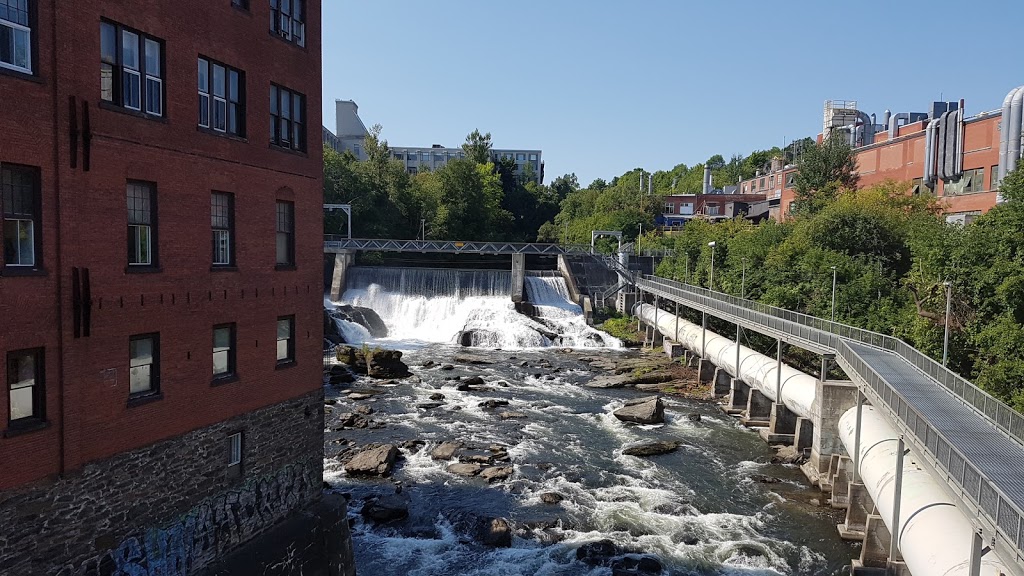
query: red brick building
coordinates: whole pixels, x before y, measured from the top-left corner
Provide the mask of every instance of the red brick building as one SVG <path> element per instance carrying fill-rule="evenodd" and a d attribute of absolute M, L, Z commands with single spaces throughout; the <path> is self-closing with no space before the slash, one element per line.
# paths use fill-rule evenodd
<path fill-rule="evenodd" d="M 110 498 L 107 512 L 124 523 L 109 528 L 110 538 L 90 551 L 46 547 L 75 526 L 57 521 L 28 527 L 41 529 L 32 554 L 0 543 L 0 566 L 21 566 L 21 573 L 50 573 L 51 561 L 76 566 L 135 534 L 158 527 L 225 490 L 298 461 L 321 467 L 315 434 L 322 431 L 321 411 L 322 271 L 322 146 L 315 129 L 321 125 L 320 0 L 181 0 L 174 2 L 0 0 L 0 50 L 0 208 L 3 221 L 3 251 L 0 263 L 0 371 L 5 381 L 0 407 L 0 527 L 17 515 L 16 502 L 48 498 L 109 465 L 143 474 L 118 485 L 125 491 L 160 492 L 174 504 L 139 515 L 136 503 Z M 193 461 L 175 464 L 181 474 L 199 473 L 216 479 L 181 496 L 176 491 L 184 479 L 152 470 L 153 448 L 168 440 L 194 443 Z M 310 438 L 263 438 L 251 420 L 257 413 Z M 34 510 L 43 520 L 60 516 L 60 509 Z M 303 494 L 315 499 L 319 485 Z"/>
<path fill-rule="evenodd" d="M 937 179 L 930 187 L 924 183 L 926 132 L 930 118 L 902 125 L 894 124 L 891 130 L 882 130 L 874 134 L 873 142 L 855 149 L 859 178 L 858 187 L 864 188 L 889 180 L 907 182 L 908 193 L 935 195 L 941 199 L 948 218 L 962 222 L 987 211 L 997 204 L 1001 111 L 995 110 L 964 118 L 963 127 L 962 164 L 963 174 L 958 178 L 947 180 Z M 795 197 L 794 180 L 796 169 L 793 165 L 784 166 L 777 160 L 766 172 L 740 183 L 741 192 L 765 192 L 770 202 L 772 218 L 781 219 L 788 215 Z"/>

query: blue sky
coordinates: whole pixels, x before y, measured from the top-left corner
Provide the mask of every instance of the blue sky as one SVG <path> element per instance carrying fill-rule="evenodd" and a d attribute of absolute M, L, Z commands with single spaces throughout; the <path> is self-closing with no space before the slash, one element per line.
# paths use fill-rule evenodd
<path fill-rule="evenodd" d="M 1024 3 L 1014 0 L 916 0 L 844 2 L 821 0 L 525 0 L 509 3 L 474 0 L 427 2 L 364 0 L 323 0 L 324 124 L 334 129 L 334 99 L 355 99 L 365 124 L 382 124 L 384 138 L 398 146 L 459 145 L 473 128 L 492 133 L 495 148 L 542 148 L 547 182 L 564 173 L 575 172 L 583 186 L 598 177 L 609 179 L 631 169 L 666 170 L 679 163 L 697 164 L 714 154 L 746 153 L 820 132 L 823 102 L 827 99 L 856 100 L 867 113 L 924 111 L 932 100 L 965 98 L 968 114 L 999 108 L 1007 92 L 1024 81 L 1015 41 L 1024 17 Z"/>

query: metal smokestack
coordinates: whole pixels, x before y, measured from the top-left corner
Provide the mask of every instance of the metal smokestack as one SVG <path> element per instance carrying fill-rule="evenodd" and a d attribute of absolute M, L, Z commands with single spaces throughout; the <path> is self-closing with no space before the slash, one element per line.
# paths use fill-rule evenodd
<path fill-rule="evenodd" d="M 703 183 L 703 187 L 702 194 L 710 194 L 712 189 L 712 170 L 709 165 L 705 164 L 704 168 Z"/>

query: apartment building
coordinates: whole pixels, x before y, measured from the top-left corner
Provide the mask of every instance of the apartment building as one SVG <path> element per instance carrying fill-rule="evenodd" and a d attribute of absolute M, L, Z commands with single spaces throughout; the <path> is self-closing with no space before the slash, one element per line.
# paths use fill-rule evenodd
<path fill-rule="evenodd" d="M 0 372 L 4 377 L 4 401 L 0 401 L 0 572 L 7 574 L 189 574 L 218 559 L 320 497 L 322 470 L 322 400 L 320 351 L 322 336 L 322 143 L 307 133 L 321 123 L 320 0 L 181 0 L 174 2 L 0 0 L 0 127 L 0 206 L 4 247 L 0 263 Z"/>
<path fill-rule="evenodd" d="M 340 152 L 350 151 L 358 160 L 366 160 L 365 152 L 362 148 L 364 139 L 368 132 L 358 113 L 358 106 L 353 100 L 336 100 L 336 128 L 334 132 L 324 127 L 323 132 L 324 145 Z M 461 147 L 450 148 L 435 144 L 429 147 L 390 146 L 393 158 L 403 163 L 409 173 L 414 174 L 421 171 L 435 171 L 446 165 L 448 161 L 466 157 Z M 544 180 L 544 167 L 541 150 L 492 149 L 491 153 L 492 161 L 497 162 L 507 159 L 515 163 L 515 173 L 521 177 L 529 177 L 541 185 Z"/>

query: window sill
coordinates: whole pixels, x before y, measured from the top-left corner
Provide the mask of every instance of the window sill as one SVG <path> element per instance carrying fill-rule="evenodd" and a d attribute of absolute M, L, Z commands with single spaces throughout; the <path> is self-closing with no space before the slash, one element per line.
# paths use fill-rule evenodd
<path fill-rule="evenodd" d="M 24 80 L 38 84 L 44 84 L 45 80 L 41 77 L 35 74 L 0 66 L 0 75 L 8 76 Z"/>
<path fill-rule="evenodd" d="M 140 111 L 131 110 L 104 100 L 100 100 L 98 104 L 99 108 L 110 111 L 156 122 L 164 124 L 168 124 L 168 119 L 164 116 L 157 116 Z"/>
<path fill-rule="evenodd" d="M 267 146 L 272 150 L 273 150 L 298 156 L 302 157 L 307 158 L 309 157 L 307 151 L 303 150 L 298 150 L 291 148 L 282 146 L 272 143 Z"/>
<path fill-rule="evenodd" d="M 127 403 L 127 407 L 130 408 L 136 407 L 152 403 L 163 399 L 163 395 L 161 391 L 154 393 L 147 393 L 129 397 Z"/>
<path fill-rule="evenodd" d="M 10 422 L 8 429 L 3 432 L 2 436 L 5 438 L 10 438 L 28 434 L 49 428 L 50 422 L 45 420 L 33 419 L 21 421 Z"/>
<path fill-rule="evenodd" d="M 210 387 L 216 387 L 232 383 L 239 381 L 239 377 L 236 373 L 214 378 L 211 382 Z"/>
<path fill-rule="evenodd" d="M 196 128 L 197 132 L 213 136 L 243 143 L 248 143 L 248 139 L 246 137 L 226 132 L 222 132 L 217 130 L 199 125 Z"/>
<path fill-rule="evenodd" d="M 280 35 L 272 30 L 268 30 L 268 35 L 291 46 L 296 49 L 308 53 L 308 47 L 305 45 L 300 45 L 293 41 L 285 38 Z M 308 34 L 307 36 L 307 45 L 308 43 Z"/>
<path fill-rule="evenodd" d="M 297 266 L 294 264 L 276 264 L 275 267 L 275 271 L 293 271 L 297 270 Z"/>
<path fill-rule="evenodd" d="M 18 266 L 8 266 L 0 269 L 0 277 L 38 277 L 47 276 L 49 272 L 44 268 L 24 267 Z"/>
<path fill-rule="evenodd" d="M 213 265 L 209 268 L 211 272 L 238 272 L 238 267 L 233 265 Z"/>
<path fill-rule="evenodd" d="M 158 266 L 136 266 L 130 265 L 125 267 L 125 274 L 153 274 L 163 272 L 162 267 Z"/>
<path fill-rule="evenodd" d="M 287 361 L 279 361 L 276 365 L 275 370 L 283 370 L 295 367 L 297 366 L 297 361 L 293 360 Z"/>

